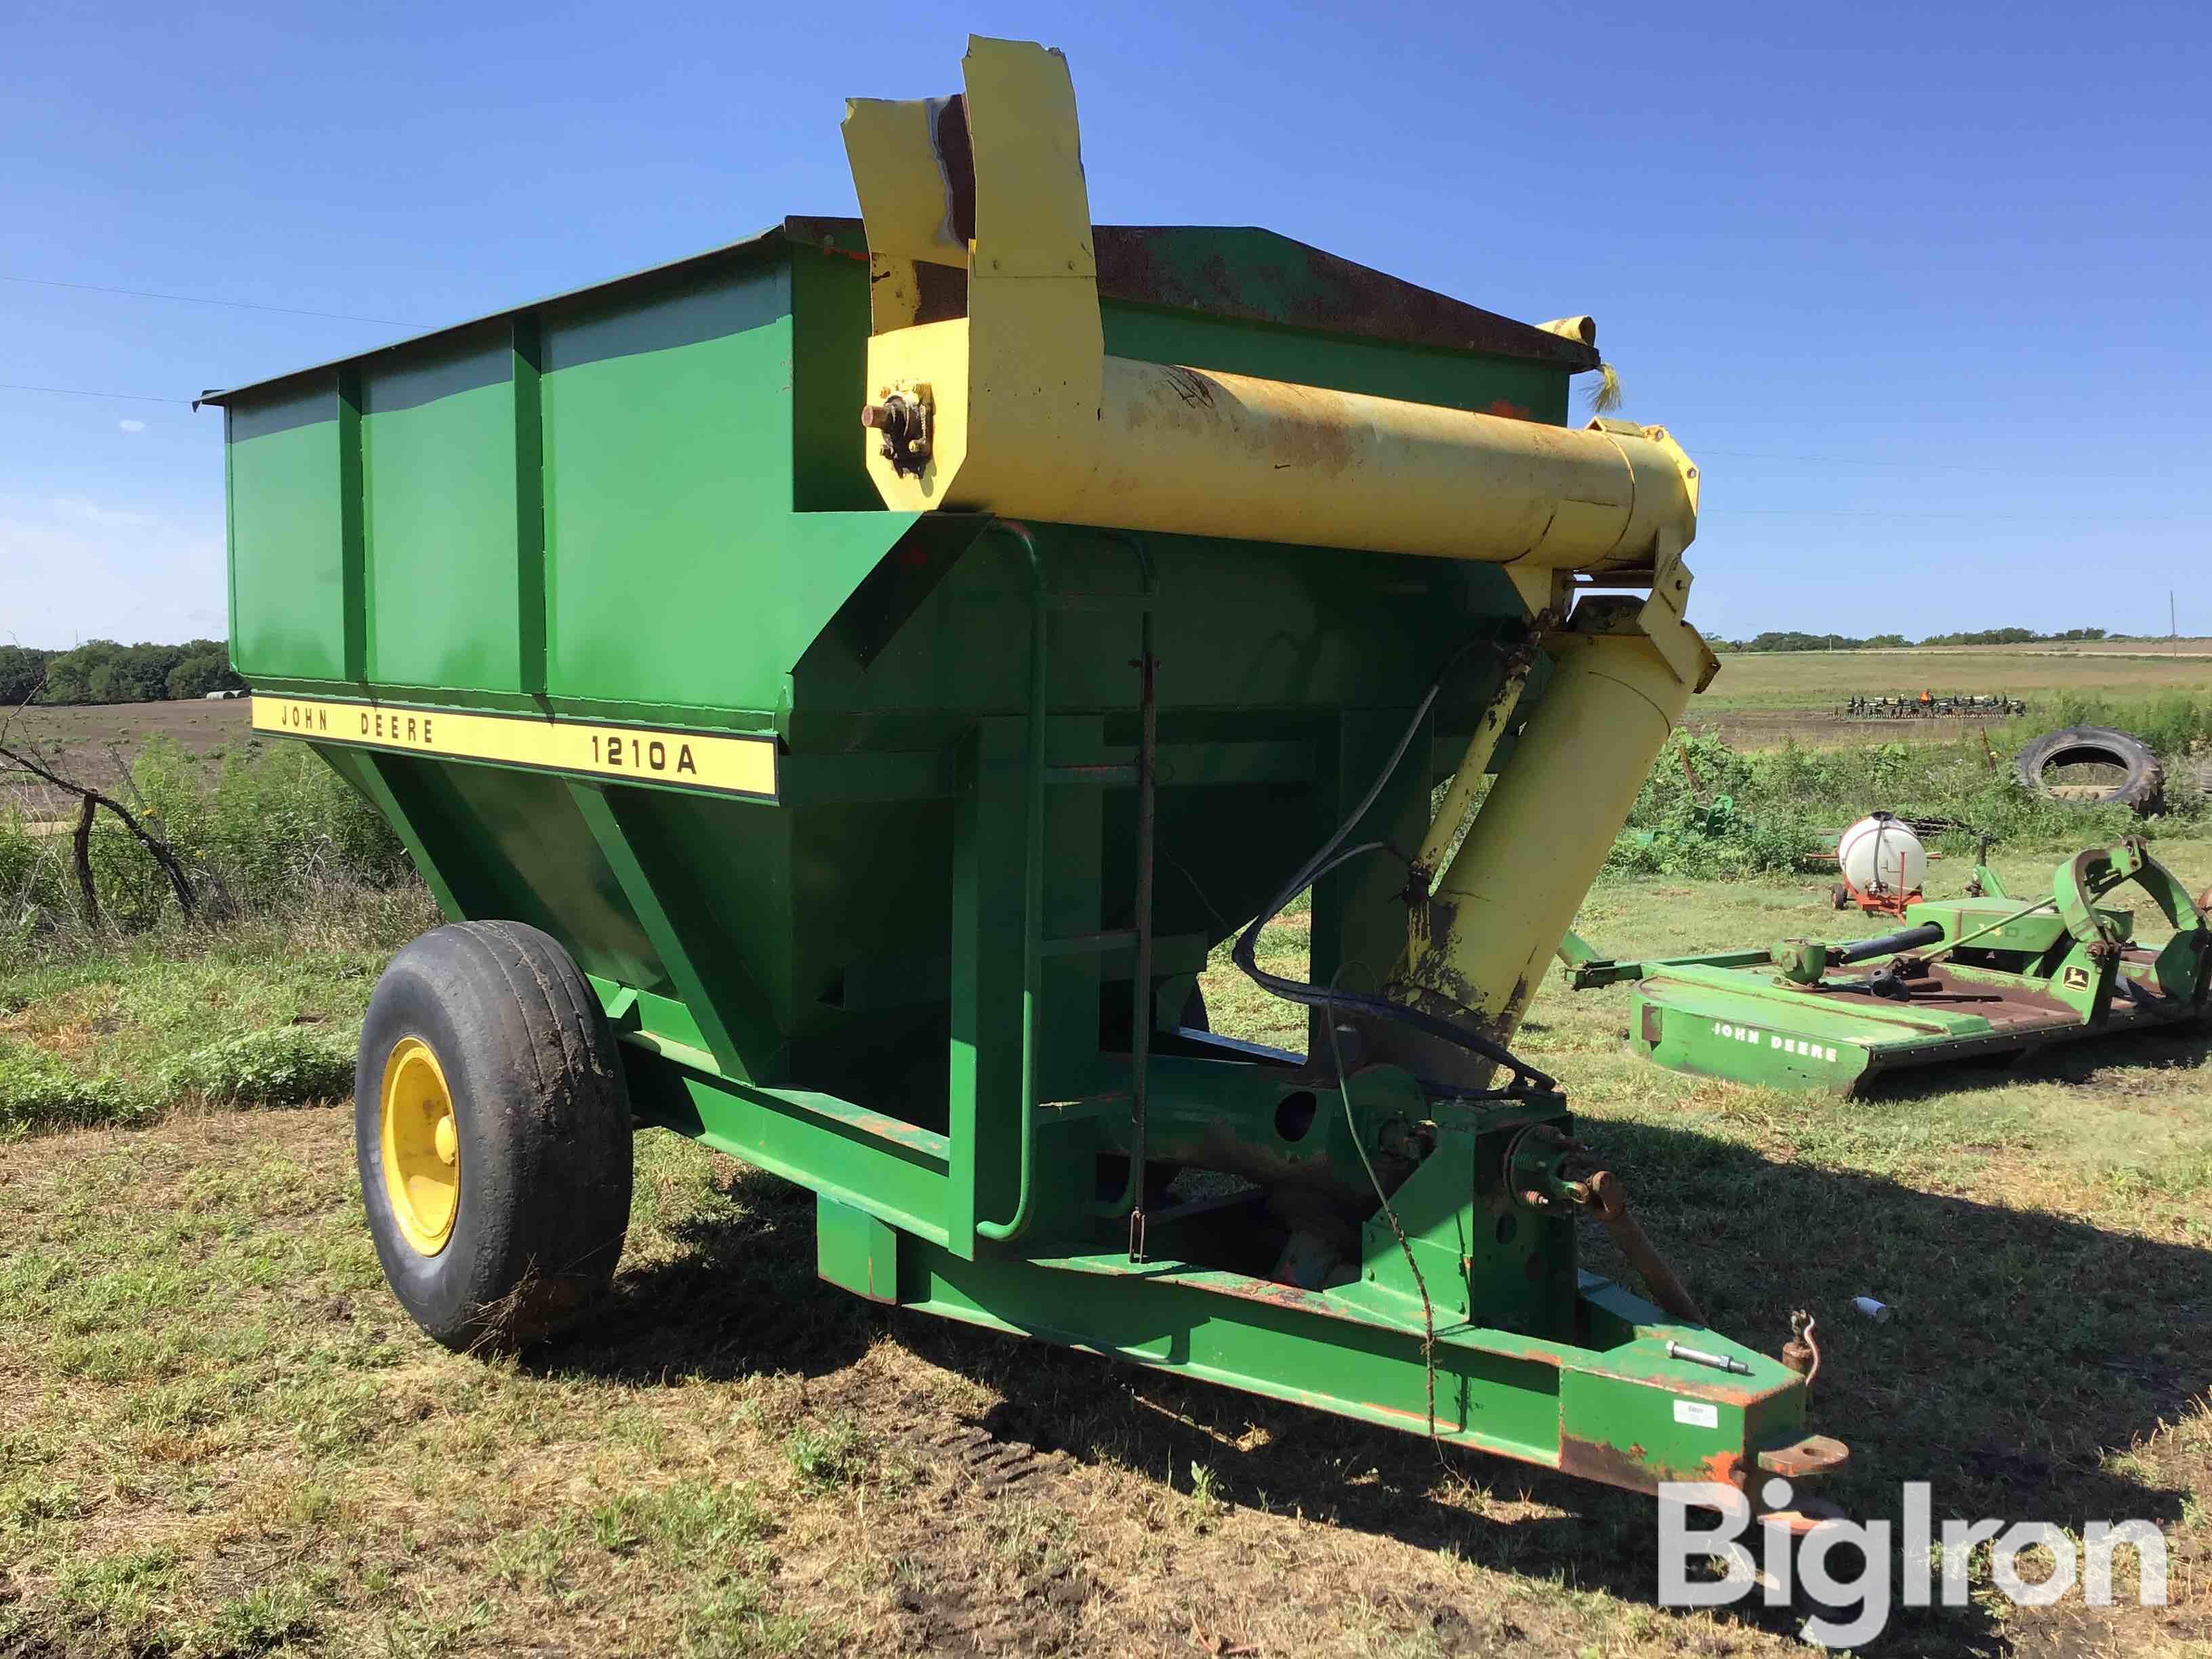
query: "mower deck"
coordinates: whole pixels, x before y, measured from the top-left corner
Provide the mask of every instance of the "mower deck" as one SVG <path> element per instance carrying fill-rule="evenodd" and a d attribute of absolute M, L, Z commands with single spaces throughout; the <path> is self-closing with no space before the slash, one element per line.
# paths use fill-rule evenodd
<path fill-rule="evenodd" d="M 2174 1023 L 2194 1015 L 2197 1005 L 2172 996 L 2127 969 L 2148 969 L 2154 953 L 2130 947 L 2123 956 L 2120 992 L 2103 1022 L 2094 1026 L 2033 979 L 1995 970 L 1938 966 L 1902 1000 L 1879 996 L 1866 988 L 1874 974 L 1835 974 L 1814 987 L 1788 983 L 1766 968 L 1724 968 L 1689 964 L 1658 966 L 1638 985 L 1630 1037 L 1637 1052 L 1670 1069 L 1763 1085 L 1852 1091 L 1867 1079 L 1899 1069 L 1983 1057 L 2022 1055 L 2052 1042 Z"/>
<path fill-rule="evenodd" d="M 2132 836 L 2110 848 L 2087 849 L 2056 870 L 2050 898 L 2032 904 L 2009 897 L 1987 866 L 1977 867 L 1976 897 L 1907 903 L 1900 932 L 1836 945 L 1803 939 L 1692 957 L 1639 961 L 1604 960 L 1571 933 L 1559 950 L 1578 990 L 1632 980 L 1638 985 L 1629 1037 L 1637 1052 L 1671 1069 L 1766 1086 L 1852 1092 L 1865 1079 L 1897 1069 L 1979 1057 L 2019 1056 L 2053 1042 L 2197 1020 L 2212 990 L 2212 927 L 2181 883 Z M 2157 905 L 2174 931 L 2157 949 L 2135 943 L 2133 913 L 2096 902 L 2126 883 L 2136 884 Z"/>

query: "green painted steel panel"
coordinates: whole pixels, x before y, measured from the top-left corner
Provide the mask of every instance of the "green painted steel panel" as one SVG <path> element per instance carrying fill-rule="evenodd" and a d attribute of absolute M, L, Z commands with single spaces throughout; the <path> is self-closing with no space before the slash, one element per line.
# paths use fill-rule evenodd
<path fill-rule="evenodd" d="M 1147 535 L 1141 539 L 1158 574 L 1155 650 L 1163 665 L 1158 693 L 1163 712 L 1208 708 L 1247 714 L 1267 708 L 1411 708 L 1439 666 L 1474 632 L 1523 614 L 1504 572 L 1490 565 L 1236 540 Z M 836 629 L 824 634 L 799 661 L 791 734 L 797 747 L 846 748 L 852 739 L 832 718 L 846 712 L 1013 711 L 1025 705 L 1030 587 L 1023 551 L 1010 538 L 994 534 L 962 548 L 876 654 L 866 661 Z M 1090 609 L 1055 616 L 1052 627 L 1050 703 L 1056 710 L 1120 712 L 1134 708 L 1136 613 Z M 1050 593 L 1129 595 L 1139 580 L 1131 540 L 1115 532 L 1045 524 L 1034 526 Z M 817 721 L 824 725 L 818 746 L 806 733 Z"/>
<path fill-rule="evenodd" d="M 801 512 L 874 512 L 881 509 L 881 500 L 867 474 L 859 410 L 870 396 L 866 383 L 866 349 L 870 331 L 868 264 L 865 252 L 858 254 L 798 249 L 789 264 L 795 341 L 792 369 L 794 506 Z"/>
<path fill-rule="evenodd" d="M 520 920 L 556 937 L 586 971 L 644 992 L 669 992 L 672 981 L 570 798 L 567 780 L 519 769 L 386 754 L 374 757 L 380 772 L 416 838 L 465 917 Z M 332 748 L 325 750 L 356 785 L 363 752 Z"/>
<path fill-rule="evenodd" d="M 890 1304 L 896 1302 L 897 1238 L 895 1230 L 869 1213 L 824 1198 L 818 1200 L 816 1228 L 818 1275 L 826 1281 L 872 1300 Z"/>
<path fill-rule="evenodd" d="M 1413 1432 L 1426 1432 L 1429 1375 L 1418 1317 L 1411 1329 L 1331 1314 L 1329 1297 L 1282 1291 L 1259 1296 L 1243 1277 L 1162 1261 L 1132 1268 L 1126 1259 L 1103 1255 L 1045 1264 L 991 1256 L 965 1261 L 919 1241 L 902 1241 L 899 1300 L 936 1314 L 1188 1375 Z M 1437 1429 L 1440 1437 L 1540 1464 L 1556 1463 L 1560 1430 L 1560 1370 L 1557 1364 L 1485 1349 L 1439 1328 L 1435 1352 Z"/>
<path fill-rule="evenodd" d="M 647 298 L 546 320 L 542 384 L 548 574 L 548 691 L 552 696 L 769 710 L 781 699 L 781 672 L 762 635 L 763 616 L 784 596 L 786 572 L 775 568 L 779 524 L 789 515 L 791 442 L 785 392 L 789 364 L 788 292 L 784 266 L 775 264 L 712 276 Z"/>
<path fill-rule="evenodd" d="M 371 679 L 394 685 L 524 690 L 517 569 L 517 507 L 514 391 L 507 331 L 498 327 L 431 356 L 378 362 L 364 373 L 362 429 L 368 664 Z"/>
<path fill-rule="evenodd" d="M 858 1128 L 841 1102 L 823 1101 L 830 1110 L 812 1109 L 808 1096 L 747 1086 L 682 1067 L 625 1041 L 622 1050 L 634 1109 L 641 1121 L 686 1134 L 778 1176 L 801 1182 L 822 1195 L 878 1217 L 917 1238 L 942 1243 L 946 1181 L 942 1157 Z"/>
<path fill-rule="evenodd" d="M 233 577 L 232 653 L 238 671 L 249 678 L 281 677 L 336 680 L 344 678 L 346 626 L 338 406 L 334 380 L 326 375 L 317 384 L 295 384 L 233 404 L 226 411 L 230 506 L 229 545 Z"/>
<path fill-rule="evenodd" d="M 626 293 L 617 303 L 545 321 L 542 380 L 548 577 L 548 692 L 552 697 L 751 712 L 759 726 L 787 702 L 787 672 L 838 607 L 912 519 L 887 512 L 793 514 L 791 301 L 788 265 L 780 261 L 711 272 L 647 297 Z"/>

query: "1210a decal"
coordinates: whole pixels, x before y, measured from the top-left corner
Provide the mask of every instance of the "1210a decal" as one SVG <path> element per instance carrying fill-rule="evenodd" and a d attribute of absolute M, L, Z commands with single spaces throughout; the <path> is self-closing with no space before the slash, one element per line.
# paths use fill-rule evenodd
<path fill-rule="evenodd" d="M 609 769 L 627 769 L 651 774 L 696 776 L 698 769 L 689 743 L 679 740 L 674 744 L 672 756 L 670 744 L 659 738 L 641 738 L 634 735 L 614 733 L 593 733 L 591 738 L 593 765 Z"/>

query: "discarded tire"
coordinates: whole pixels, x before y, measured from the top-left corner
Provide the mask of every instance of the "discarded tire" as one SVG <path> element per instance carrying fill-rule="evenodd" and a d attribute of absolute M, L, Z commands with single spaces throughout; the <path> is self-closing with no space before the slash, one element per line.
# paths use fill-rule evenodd
<path fill-rule="evenodd" d="M 2021 752 L 2015 763 L 2016 775 L 2027 787 L 2055 798 L 2091 804 L 2123 804 L 2145 817 L 2160 811 L 2163 804 L 2165 778 L 2162 765 L 2148 748 L 2133 735 L 2113 728 L 2076 726 L 2047 733 L 2033 740 Z M 2097 763 L 2121 769 L 2125 775 L 2111 786 L 2061 786 L 2056 788 L 2045 781 L 2045 772 L 2054 767 Z"/>

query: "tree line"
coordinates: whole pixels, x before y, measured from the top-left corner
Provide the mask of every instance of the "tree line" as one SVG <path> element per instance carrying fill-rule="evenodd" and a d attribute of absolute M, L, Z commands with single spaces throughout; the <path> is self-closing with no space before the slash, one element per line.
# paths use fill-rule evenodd
<path fill-rule="evenodd" d="M 0 644 L 0 708 L 15 708 L 30 701 L 43 704 L 104 704 L 200 698 L 212 692 L 246 690 L 246 683 L 232 669 L 226 641 L 196 638 L 179 644 L 139 643 L 129 645 L 109 640 L 92 640 L 65 652 Z"/>
<path fill-rule="evenodd" d="M 2128 638 L 2099 628 L 2080 628 L 2047 634 L 2021 627 L 1935 634 L 1916 641 L 1894 632 L 1862 638 L 1835 634 L 1815 634 L 1790 630 L 1766 630 L 1746 641 L 1712 640 L 1715 649 L 1746 652 L 1793 652 L 1909 648 L 1917 646 L 1951 646 L 2083 642 Z"/>

